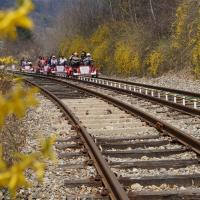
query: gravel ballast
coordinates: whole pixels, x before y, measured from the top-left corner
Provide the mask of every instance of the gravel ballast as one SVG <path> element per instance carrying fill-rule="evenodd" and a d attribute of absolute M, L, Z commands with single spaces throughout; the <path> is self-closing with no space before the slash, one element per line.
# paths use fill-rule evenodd
<path fill-rule="evenodd" d="M 175 71 L 171 71 L 163 75 L 156 78 L 148 77 L 138 78 L 140 77 L 129 77 L 128 80 L 131 81 L 140 83 L 147 84 L 164 87 L 172 88 L 181 90 L 185 90 L 187 91 L 200 93 L 200 80 L 196 79 L 195 78 L 190 69 L 181 69 L 183 70 Z"/>
<path fill-rule="evenodd" d="M 20 189 L 17 196 L 17 199 L 24 200 L 26 199 L 31 200 L 63 200 L 71 196 L 75 197 L 75 198 L 81 195 L 94 195 L 103 188 L 82 186 L 73 188 L 67 188 L 64 184 L 64 180 L 88 179 L 97 175 L 96 170 L 92 167 L 87 166 L 81 169 L 69 168 L 61 166 L 67 164 L 82 164 L 88 157 L 81 157 L 70 159 L 66 159 L 58 158 L 58 154 L 63 153 L 63 151 L 55 148 L 54 146 L 55 153 L 57 157 L 57 161 L 46 161 L 47 167 L 45 171 L 45 176 L 42 183 L 36 182 L 34 173 L 27 171 L 27 176 L 31 183 L 32 183 L 32 187 L 29 189 Z M 71 126 L 68 122 L 63 116 L 59 109 L 49 100 L 42 95 L 38 95 L 38 99 L 40 103 L 39 107 L 29 109 L 24 120 L 26 127 L 25 127 L 28 131 L 27 136 L 26 143 L 22 150 L 23 153 L 30 153 L 34 152 L 38 150 L 41 139 L 44 138 L 55 135 L 57 139 L 68 138 L 73 137 L 77 135 L 75 131 L 71 130 Z M 65 152 L 78 152 L 82 150 L 81 148 L 79 149 L 66 149 Z M 69 144 L 74 144 L 74 141 L 66 143 Z M 5 198 L 9 199 L 8 195 L 6 194 Z"/>

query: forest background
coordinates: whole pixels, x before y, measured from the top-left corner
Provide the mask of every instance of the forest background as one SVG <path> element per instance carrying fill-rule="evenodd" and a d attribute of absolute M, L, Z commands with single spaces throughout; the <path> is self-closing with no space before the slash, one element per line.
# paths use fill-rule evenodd
<path fill-rule="evenodd" d="M 137 75 L 142 76 L 158 76 L 170 70 L 179 70 L 187 67 L 198 78 L 200 75 L 200 0 L 34 0 L 35 6 L 35 10 L 31 15 L 35 24 L 35 28 L 32 32 L 24 29 L 18 29 L 19 39 L 15 42 L 7 41 L 0 45 L 0 56 L 14 55 L 19 58 L 25 56 L 35 58 L 39 55 L 49 55 L 53 53 L 69 57 L 72 52 L 76 51 L 80 52 L 84 50 L 92 53 L 95 62 L 102 72 L 108 74 L 115 74 L 125 76 Z M 8 8 L 13 5 L 13 0 L 0 0 L 0 8 Z"/>

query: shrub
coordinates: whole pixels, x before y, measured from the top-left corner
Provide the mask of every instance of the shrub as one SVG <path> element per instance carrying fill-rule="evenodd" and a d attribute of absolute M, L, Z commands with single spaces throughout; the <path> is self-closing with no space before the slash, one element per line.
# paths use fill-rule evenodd
<path fill-rule="evenodd" d="M 23 187 L 30 187 L 30 182 L 26 179 L 25 172 L 28 168 L 29 169 L 33 170 L 36 174 L 38 180 L 41 181 L 44 175 L 45 165 L 44 160 L 49 159 L 53 159 L 54 157 L 52 146 L 54 142 L 54 138 L 49 138 L 41 142 L 41 148 L 39 152 L 36 152 L 28 155 L 22 154 L 16 154 L 17 161 L 12 165 L 9 167 L 6 162 L 2 159 L 2 151 L 0 148 L 0 187 L 8 188 L 11 194 L 15 197 L 17 189 Z"/>
<path fill-rule="evenodd" d="M 156 76 L 158 73 L 160 68 L 163 63 L 164 59 L 164 55 L 162 54 L 163 53 L 155 50 L 154 51 L 150 53 L 146 60 L 146 63 L 148 66 L 149 73 L 153 76 Z"/>
<path fill-rule="evenodd" d="M 105 25 L 99 26 L 99 27 L 91 36 L 91 37 L 90 41 L 92 46 L 95 46 L 102 45 L 100 44 L 106 40 L 110 39 L 111 33 L 111 31 L 108 24 L 103 24 Z"/>
<path fill-rule="evenodd" d="M 193 69 L 196 76 L 199 77 L 200 77 L 200 41 L 193 50 L 192 53 L 192 64 L 194 69 Z"/>
<path fill-rule="evenodd" d="M 18 63 L 16 59 L 11 56 L 6 56 L 8 57 L 0 57 L 0 65 L 6 65 L 17 64 Z"/>
<path fill-rule="evenodd" d="M 141 59 L 139 53 L 133 49 L 133 48 L 124 42 L 118 42 L 117 46 L 116 47 L 114 58 L 115 64 L 116 62 L 117 70 L 118 72 L 123 75 L 131 75 L 132 73 L 139 74 L 141 70 Z"/>
<path fill-rule="evenodd" d="M 89 44 L 85 38 L 80 36 L 77 36 L 73 39 L 72 40 L 68 48 L 68 55 L 71 55 L 71 53 L 76 52 L 80 52 L 84 50 L 85 51 L 89 51 Z"/>
<path fill-rule="evenodd" d="M 179 69 L 185 67 L 193 67 L 195 73 L 197 74 L 199 73 L 198 64 L 198 47 L 200 31 L 199 22 L 200 24 L 200 9 L 198 5 L 198 1 L 182 0 L 178 7 L 176 11 L 176 18 L 175 22 L 172 27 L 173 29 L 171 44 L 172 49 L 171 50 L 171 54 L 173 54 L 174 67 Z"/>
<path fill-rule="evenodd" d="M 25 145 L 26 139 L 26 134 L 27 132 L 25 128 L 21 128 L 24 127 L 25 127 L 25 125 L 22 120 L 17 119 L 15 115 L 10 115 L 12 116 L 6 117 L 6 119 L 4 125 L 0 130 L 0 143 L 2 147 L 2 157 L 5 162 L 9 165 L 11 165 L 14 161 L 14 155 L 16 152 L 20 152 L 20 148 Z"/>
<path fill-rule="evenodd" d="M 178 7 L 176 11 L 176 19 L 174 23 L 172 25 L 173 30 L 172 39 L 172 47 L 176 49 L 181 48 L 179 47 L 185 46 L 185 42 L 187 29 L 186 24 L 187 26 L 187 19 L 191 4 L 191 1 L 187 0 L 184 0 Z"/>
<path fill-rule="evenodd" d="M 81 52 L 84 50 L 85 51 L 90 51 L 90 47 L 89 43 L 86 38 L 85 38 L 81 36 L 76 36 L 73 38 L 69 39 L 65 39 L 61 44 L 59 50 L 59 54 L 63 55 L 67 57 L 69 57 L 72 53 L 76 52 L 80 53 Z"/>
<path fill-rule="evenodd" d="M 0 11 L 0 38 L 10 38 L 15 39 L 17 35 L 17 27 L 19 27 L 27 29 L 31 29 L 33 26 L 33 25 L 32 21 L 28 18 L 28 14 L 33 10 L 33 5 L 31 0 L 25 0 L 16 10 L 2 11 Z"/>
<path fill-rule="evenodd" d="M 100 69 L 106 71 L 109 70 L 105 68 L 109 68 L 110 63 L 111 65 L 112 56 L 110 50 L 110 42 L 107 40 L 103 41 L 101 41 L 103 42 L 99 45 L 93 48 L 93 53 L 92 51 L 93 57 L 97 67 L 100 68 L 102 68 Z"/>
<path fill-rule="evenodd" d="M 112 45 L 113 41 L 111 37 L 110 38 L 111 31 L 108 25 L 107 24 L 99 27 L 91 36 L 89 40 L 90 41 L 91 49 L 92 54 L 95 62 L 95 65 L 104 72 L 107 72 L 111 70 L 113 56 L 112 49 Z"/>
<path fill-rule="evenodd" d="M 40 151 L 27 155 L 17 153 L 15 163 L 11 164 L 12 159 L 10 153 L 14 151 L 19 147 L 18 144 L 25 140 L 23 137 L 21 141 L 21 137 L 16 134 L 21 134 L 14 127 L 20 125 L 17 119 L 22 118 L 25 114 L 27 109 L 31 106 L 36 105 L 36 100 L 34 97 L 36 91 L 34 88 L 24 89 L 22 85 L 16 83 L 16 87 L 9 90 L 12 85 L 10 78 L 7 80 L 8 76 L 3 76 L 1 72 L 0 81 L 0 139 L 0 187 L 7 188 L 14 197 L 18 188 L 23 187 L 29 187 L 30 183 L 26 179 L 25 172 L 27 169 L 31 169 L 35 172 L 39 181 L 43 178 L 45 167 L 45 160 L 53 157 L 52 145 L 54 141 L 54 138 L 49 138 L 42 143 Z M 0 11 L 0 39 L 10 38 L 15 39 L 17 35 L 17 27 L 28 28 L 29 30 L 33 26 L 32 22 L 28 17 L 29 12 L 33 9 L 33 5 L 31 0 L 24 0 L 20 6 L 16 10 L 4 11 Z M 4 59 L 2 63 L 7 64 L 14 61 L 9 58 Z M 3 157 L 7 159 L 6 162 Z M 9 159 L 7 157 L 9 153 Z M 7 85 L 5 88 L 5 83 Z M 4 91 L 6 87 L 6 92 Z M 8 148 L 10 150 L 7 152 Z"/>

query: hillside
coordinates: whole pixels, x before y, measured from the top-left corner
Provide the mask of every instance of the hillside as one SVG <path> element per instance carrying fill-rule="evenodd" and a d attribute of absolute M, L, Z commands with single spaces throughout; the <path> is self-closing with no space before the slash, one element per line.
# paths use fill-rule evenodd
<path fill-rule="evenodd" d="M 167 0 L 83 0 L 32 0 L 35 4 L 35 10 L 31 15 L 35 23 L 34 36 L 35 41 L 40 45 L 40 53 L 47 55 L 54 53 L 61 54 L 67 56 L 76 51 L 80 52 L 83 50 L 91 52 L 96 63 L 104 73 L 115 73 L 128 76 L 135 75 L 145 76 L 146 75 L 157 76 L 172 69 L 181 69 L 185 67 L 190 67 L 192 72 L 196 73 L 196 76 L 200 76 L 200 45 L 199 28 L 200 20 L 200 0 L 175 0 L 171 1 Z M 0 0 L 0 7 L 7 7 L 14 2 L 11 0 Z"/>

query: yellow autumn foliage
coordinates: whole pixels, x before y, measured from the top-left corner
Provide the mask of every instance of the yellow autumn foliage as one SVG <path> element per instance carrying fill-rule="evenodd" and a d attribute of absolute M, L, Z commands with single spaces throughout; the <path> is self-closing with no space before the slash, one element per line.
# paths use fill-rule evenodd
<path fill-rule="evenodd" d="M 69 39 L 64 39 L 60 44 L 58 50 L 59 55 L 66 56 L 67 58 L 70 54 L 69 53 L 68 47 L 70 46 L 71 42 Z M 70 53 L 72 53 L 71 51 Z"/>
<path fill-rule="evenodd" d="M 110 47 L 109 49 L 110 44 L 108 40 L 106 40 L 104 41 L 99 45 L 94 48 L 93 49 L 92 54 L 95 61 L 97 67 L 100 68 L 100 67 L 103 68 L 106 66 L 108 69 L 110 64 L 111 59 L 110 52 Z"/>
<path fill-rule="evenodd" d="M 117 45 L 115 52 L 114 59 L 114 60 L 116 64 L 117 70 L 120 74 L 125 75 L 131 75 L 132 73 L 137 74 L 139 74 L 141 69 L 141 59 L 139 53 L 136 51 L 130 46 L 124 42 L 119 42 Z"/>
<path fill-rule="evenodd" d="M 9 167 L 3 159 L 2 150 L 0 147 L 0 187 L 8 189 L 15 199 L 16 192 L 18 188 L 24 187 L 28 187 L 31 185 L 26 178 L 25 171 L 28 169 L 32 169 L 36 174 L 38 180 L 41 181 L 44 175 L 45 165 L 45 159 L 52 159 L 54 156 L 52 148 L 55 138 L 47 138 L 41 145 L 40 151 L 28 155 L 20 154 L 17 155 L 17 160 L 14 164 Z M 4 94 L 0 90 L 0 128 L 2 128 L 6 119 L 11 115 L 17 116 L 19 118 L 23 117 L 29 107 L 37 105 L 37 101 L 35 95 L 37 91 L 35 88 L 30 88 L 26 89 L 17 81 L 14 87 L 9 91 Z M 9 38 L 11 39 L 15 39 L 17 35 L 17 27 L 21 27 L 31 29 L 33 25 L 32 21 L 28 17 L 28 15 L 33 8 L 32 0 L 25 0 L 19 8 L 15 10 L 4 11 L 0 11 L 0 38 L 5 39 Z M 11 64 L 16 62 L 13 57 L 0 57 L 0 63 L 6 65 Z M 0 85 L 3 83 L 13 81 L 5 72 L 3 76 L 0 77 Z"/>
<path fill-rule="evenodd" d="M 37 89 L 36 88 L 24 89 L 23 86 L 18 83 L 8 94 L 4 95 L 0 95 L 0 111 L 1 109 L 0 116 L 0 126 L 2 126 L 3 125 L 6 118 L 9 115 L 15 114 L 18 117 L 23 117 L 25 114 L 27 109 L 31 106 L 36 106 L 38 102 L 36 100 L 35 95 L 37 91 Z"/>
<path fill-rule="evenodd" d="M 146 63 L 148 67 L 149 72 L 152 76 L 156 76 L 158 74 L 160 66 L 162 65 L 164 60 L 164 55 L 160 52 L 158 51 L 154 51 L 150 53 L 146 60 Z"/>
<path fill-rule="evenodd" d="M 18 63 L 16 59 L 11 56 L 6 56 L 8 57 L 0 57 L 0 64 L 7 65 L 13 64 L 17 64 Z"/>
<path fill-rule="evenodd" d="M 184 33 L 186 32 L 185 27 L 187 25 L 187 21 L 186 20 L 189 12 L 191 1 L 189 0 L 184 0 L 178 7 L 176 11 L 176 20 L 174 24 L 173 22 L 173 26 L 174 34 L 172 36 L 172 47 L 175 48 L 180 48 L 185 41 L 183 41 L 184 37 Z"/>
<path fill-rule="evenodd" d="M 113 58 L 111 46 L 112 46 L 112 42 L 113 42 L 110 36 L 111 31 L 108 25 L 107 24 L 99 27 L 91 36 L 89 42 L 90 40 L 91 52 L 92 53 L 95 63 L 95 65 L 105 71 L 109 71 L 111 68 L 111 63 Z"/>
<path fill-rule="evenodd" d="M 195 24 L 197 24 L 196 32 L 196 36 L 194 41 L 194 45 L 195 44 L 193 49 L 191 53 L 191 62 L 194 69 L 194 72 L 197 77 L 200 77 L 200 7 L 198 10 L 198 18 L 195 22 Z"/>
<path fill-rule="evenodd" d="M 198 78 L 199 76 L 200 78 L 200 40 L 199 42 L 195 47 L 192 52 L 192 64 L 194 68 L 194 72 Z"/>
<path fill-rule="evenodd" d="M 69 56 L 73 53 L 76 52 L 81 53 L 83 51 L 89 51 L 89 43 L 86 39 L 81 36 L 75 36 L 73 39 L 69 40 L 65 40 L 62 45 L 61 47 L 60 54 L 67 56 Z"/>
<path fill-rule="evenodd" d="M 33 170 L 36 174 L 38 181 L 42 181 L 42 179 L 44 176 L 45 166 L 46 166 L 44 162 L 46 159 L 53 159 L 55 158 L 54 153 L 52 149 L 52 145 L 54 144 L 55 138 L 51 137 L 52 138 L 48 138 L 41 143 L 41 148 L 39 152 L 36 152 L 28 155 L 22 154 L 16 154 L 17 159 L 19 160 L 12 165 L 12 166 L 8 167 L 6 163 L 2 160 L 2 152 L 0 149 L 0 187 L 2 187 L 7 188 L 14 198 L 15 198 L 17 189 L 21 188 L 22 187 L 30 187 L 31 185 L 29 181 L 27 179 L 25 173 L 26 170 L 29 169 Z"/>
<path fill-rule="evenodd" d="M 182 1 L 178 7 L 176 13 L 176 20 L 173 27 L 174 29 L 174 33 L 172 36 L 172 42 L 171 44 L 172 48 L 176 49 L 177 50 L 172 52 L 173 56 L 177 62 L 177 65 L 182 65 L 186 66 L 190 65 L 195 75 L 199 77 L 200 73 L 200 63 L 199 59 L 200 51 L 199 53 L 200 33 L 200 8 L 196 5 L 198 5 L 196 1 L 184 0 L 182 0 Z"/>
<path fill-rule="evenodd" d="M 33 9 L 33 4 L 31 0 L 25 0 L 21 6 L 15 10 L 4 11 L 0 11 L 0 38 L 10 38 L 15 39 L 17 35 L 17 27 L 21 27 L 23 28 L 30 29 L 33 27 L 33 23 L 32 22 L 29 18 L 28 15 Z"/>
<path fill-rule="evenodd" d="M 196 74 L 199 70 L 198 51 L 199 47 L 198 44 L 200 40 L 200 9 L 198 5 L 198 1 L 182 0 L 178 3 L 174 23 L 172 22 L 171 26 L 172 30 L 162 35 L 162 34 L 157 38 L 149 33 L 145 26 L 141 26 L 140 23 L 136 24 L 123 21 L 117 21 L 107 22 L 99 26 L 96 31 L 92 33 L 86 38 L 82 37 L 81 40 L 76 37 L 69 39 L 66 44 L 61 46 L 61 50 L 68 53 L 64 55 L 70 55 L 74 51 L 78 51 L 86 49 L 90 50 L 97 66 L 101 69 L 102 73 L 114 73 L 128 76 L 132 74 L 141 74 L 139 75 L 149 74 L 155 76 L 174 68 L 181 69 L 189 65 L 193 69 Z"/>
<path fill-rule="evenodd" d="M 52 145 L 54 142 L 54 138 L 48 138 L 42 142 L 41 147 L 41 151 L 27 155 L 23 154 L 17 154 L 18 161 L 9 167 L 8 167 L 6 162 L 2 158 L 2 151 L 0 151 L 0 187 L 8 188 L 11 194 L 15 197 L 16 192 L 18 188 L 23 187 L 31 187 L 30 183 L 26 180 L 25 171 L 28 169 L 32 169 L 36 174 L 38 180 L 41 181 L 44 175 L 45 165 L 44 163 L 45 159 L 52 159 L 55 157 L 52 149 Z M 36 106 L 38 103 L 35 97 L 37 90 L 36 88 L 31 88 L 25 89 L 20 83 L 16 83 L 16 86 L 5 95 L 0 95 L 0 128 L 3 126 L 6 119 L 9 115 L 14 115 L 19 118 L 21 118 L 26 114 L 26 110 L 32 106 Z"/>
<path fill-rule="evenodd" d="M 111 29 L 110 31 L 109 25 L 106 24 L 101 26 L 91 35 L 90 41 L 92 46 L 97 46 L 101 45 L 101 43 L 109 39 L 111 35 L 110 36 L 111 32 Z"/>

